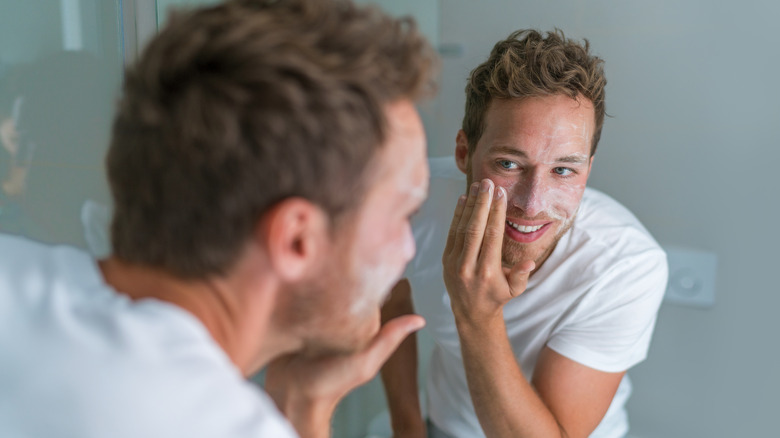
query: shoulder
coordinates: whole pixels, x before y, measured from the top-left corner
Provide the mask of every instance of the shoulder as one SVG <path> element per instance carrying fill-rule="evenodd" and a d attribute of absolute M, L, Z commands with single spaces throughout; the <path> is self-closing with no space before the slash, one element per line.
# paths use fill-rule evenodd
<path fill-rule="evenodd" d="M 86 289 L 93 289 L 101 285 L 102 281 L 97 269 L 95 260 L 87 253 L 74 247 L 45 245 L 23 237 L 0 234 L 0 289 L 10 291 L 0 297 L 0 311 L 9 308 L 11 300 L 18 304 L 32 305 L 55 294 L 66 293 L 71 296 L 83 293 Z"/>
<path fill-rule="evenodd" d="M 662 248 L 634 214 L 617 201 L 604 193 L 591 188 L 587 188 L 583 197 L 579 212 L 572 229 L 572 236 L 574 240 L 586 241 L 599 251 L 611 254 L 615 257 L 625 257 L 634 254 L 650 252 L 659 255 L 664 255 Z"/>
<path fill-rule="evenodd" d="M 124 382 L 105 382 L 99 394 L 87 401 L 83 406 L 91 406 L 88 415 L 98 415 L 105 426 L 104 433 L 95 436 L 121 436 L 123 430 L 131 429 L 136 431 L 131 436 L 171 436 L 204 437 L 227 436 L 241 438 L 269 436 L 284 438 L 297 436 L 289 423 L 262 389 L 245 380 L 235 371 L 210 361 L 194 359 L 187 367 L 178 365 L 164 366 L 158 364 L 152 369 L 142 367 L 134 372 L 146 374 L 139 378 L 127 373 L 113 374 L 113 379 L 124 379 Z"/>
<path fill-rule="evenodd" d="M 267 436 L 295 437 L 293 429 L 264 393 L 245 379 L 194 317 L 175 306 L 154 300 L 131 301 L 116 293 L 103 282 L 94 260 L 87 254 L 74 248 L 45 246 L 22 238 L 0 235 L 0 290 L 11 292 L 0 294 L 0 343 L 9 354 L 0 358 L 0 365 L 5 371 L 0 377 L 0 386 L 14 389 L 0 394 L 0 405 L 12 400 L 8 414 L 17 417 L 16 423 L 26 430 L 46 430 L 54 434 L 89 437 L 177 436 L 200 437 L 224 436 L 247 437 Z M 41 422 L 40 412 L 58 413 Z"/>
<path fill-rule="evenodd" d="M 200 437 L 227 436 L 241 438 L 269 436 L 284 438 L 292 438 L 297 436 L 292 426 L 261 388 L 243 378 L 231 364 L 204 361 L 194 366 L 173 366 L 166 370 L 162 369 L 156 380 L 148 381 L 144 391 L 134 390 L 135 406 L 144 405 L 144 416 L 149 426 L 149 433 L 161 436 L 177 436 Z M 165 416 L 160 417 L 159 412 L 167 412 Z M 168 433 L 160 435 L 161 430 Z M 156 394 L 152 398 L 149 393 Z"/>
<path fill-rule="evenodd" d="M 78 335 L 51 335 L 36 343 L 38 352 L 30 363 L 38 363 L 34 372 L 26 371 L 15 380 L 20 389 L 17 394 L 10 395 L 15 401 L 14 410 L 24 419 L 25 427 L 34 427 L 33 412 L 58 412 L 48 426 L 60 434 L 90 438 L 104 437 L 125 438 L 141 436 L 185 436 L 193 438 L 224 436 L 243 438 L 266 436 L 286 438 L 296 436 L 291 426 L 261 389 L 246 381 L 212 339 L 202 330 L 173 315 L 168 322 L 154 321 L 155 309 L 138 318 L 122 316 L 103 323 L 83 324 L 69 328 L 78 331 Z M 36 394 L 33 389 L 40 380 L 49 382 L 48 394 Z M 85 314 L 85 319 L 94 319 L 96 315 Z M 16 358 L 16 364 L 26 362 Z"/>
<path fill-rule="evenodd" d="M 630 211 L 609 196 L 589 188 L 584 195 L 579 214 L 567 236 L 561 240 L 554 253 L 557 257 L 555 269 L 547 277 L 558 290 L 571 291 L 571 305 L 560 315 L 550 340 L 547 345 L 564 356 L 593 368 L 611 372 L 625 370 L 642 360 L 646 355 L 657 313 L 666 288 L 668 270 L 665 253 L 648 231 Z M 542 268 L 554 269 L 545 263 Z"/>
<path fill-rule="evenodd" d="M 145 421 L 149 435 L 164 436 L 210 437 L 217 436 L 246 437 L 271 436 L 284 438 L 297 436 L 292 427 L 261 388 L 246 380 L 217 345 L 211 339 L 194 337 L 189 340 L 171 338 L 159 345 L 159 349 L 150 353 L 139 354 L 140 360 L 133 362 L 132 357 L 127 358 L 135 367 L 123 367 L 113 380 L 124 379 L 126 383 L 120 384 L 117 393 L 123 395 L 129 402 L 124 408 L 120 407 L 118 412 L 133 412 L 131 416 L 118 419 L 117 424 L 121 425 L 128 421 Z"/>
<path fill-rule="evenodd" d="M 84 251 L 77 248 L 63 245 L 51 245 L 43 244 L 25 237 L 5 234 L 0 233 L 0 272 L 5 275 L 22 272 L 39 271 L 53 271 L 64 274 L 71 269 L 70 265 L 66 271 L 58 268 L 63 265 L 74 264 L 74 265 L 91 264 L 92 257 Z"/>

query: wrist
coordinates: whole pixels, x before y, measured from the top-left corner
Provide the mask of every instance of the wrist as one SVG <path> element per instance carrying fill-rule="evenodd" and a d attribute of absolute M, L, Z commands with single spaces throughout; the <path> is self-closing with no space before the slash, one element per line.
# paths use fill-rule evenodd
<path fill-rule="evenodd" d="M 277 402 L 278 407 L 294 427 L 301 438 L 326 438 L 330 437 L 330 427 L 331 419 L 336 407 L 337 403 L 329 401 L 313 399 L 309 397 L 292 394 L 288 394 L 283 400 Z"/>
<path fill-rule="evenodd" d="M 460 317 L 455 316 L 455 323 L 461 344 L 478 345 L 484 346 L 490 343 L 494 340 L 506 337 L 506 326 L 503 317 L 503 313 L 496 315 L 483 316 L 476 318 L 472 316 Z"/>
<path fill-rule="evenodd" d="M 415 412 L 410 412 L 402 416 L 394 416 L 391 422 L 391 426 L 395 436 L 399 436 L 408 437 L 417 436 L 426 430 L 425 422 L 422 417 L 419 411 Z"/>
<path fill-rule="evenodd" d="M 452 308 L 456 326 L 460 331 L 461 327 L 468 330 L 483 330 L 498 325 L 504 325 L 503 314 L 503 306 L 488 310 L 482 311 L 476 311 L 473 309 L 461 309 L 454 306 Z"/>

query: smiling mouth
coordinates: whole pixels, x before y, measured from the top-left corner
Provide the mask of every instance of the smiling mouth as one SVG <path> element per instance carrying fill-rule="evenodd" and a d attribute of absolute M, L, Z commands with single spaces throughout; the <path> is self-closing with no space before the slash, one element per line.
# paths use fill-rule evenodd
<path fill-rule="evenodd" d="M 521 233 L 527 234 L 535 232 L 542 228 L 545 224 L 543 224 L 532 226 L 523 226 L 507 220 L 507 224 L 513 228 Z"/>

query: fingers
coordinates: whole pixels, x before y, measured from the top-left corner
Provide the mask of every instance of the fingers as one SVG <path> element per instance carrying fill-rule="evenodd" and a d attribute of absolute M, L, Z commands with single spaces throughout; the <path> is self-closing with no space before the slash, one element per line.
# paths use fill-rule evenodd
<path fill-rule="evenodd" d="M 445 247 L 444 254 L 445 258 L 452 250 L 454 246 L 456 237 L 457 228 L 463 213 L 465 207 L 466 201 L 466 195 L 461 195 L 458 200 L 453 217 L 449 230 L 447 241 Z"/>
<path fill-rule="evenodd" d="M 501 261 L 503 244 L 505 229 L 505 222 L 507 201 L 506 190 L 502 187 L 497 187 L 495 190 L 484 234 L 480 256 L 480 262 L 484 264 L 491 264 L 497 260 Z"/>
<path fill-rule="evenodd" d="M 370 376 L 373 376 L 398 347 L 405 338 L 414 332 L 424 327 L 425 323 L 424 318 L 418 315 L 404 315 L 393 319 L 384 324 L 377 335 L 369 345 L 364 352 L 364 365 L 369 371 Z"/>
<path fill-rule="evenodd" d="M 480 182 L 472 184 L 467 202 L 459 222 L 453 250 L 456 254 L 460 254 L 465 263 L 476 262 L 481 247 L 494 190 L 494 185 L 491 180 L 485 179 Z"/>

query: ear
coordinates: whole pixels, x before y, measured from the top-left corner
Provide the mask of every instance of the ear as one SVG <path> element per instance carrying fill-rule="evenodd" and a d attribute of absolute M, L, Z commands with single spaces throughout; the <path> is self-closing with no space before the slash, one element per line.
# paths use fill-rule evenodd
<path fill-rule="evenodd" d="M 469 150 L 467 137 L 464 131 L 462 129 L 457 132 L 456 140 L 455 159 L 458 167 L 464 174 L 468 173 Z"/>
<path fill-rule="evenodd" d="M 296 281 L 306 276 L 320 262 L 319 258 L 327 252 L 325 247 L 328 241 L 328 217 L 322 209 L 310 202 L 301 198 L 291 198 L 282 201 L 277 204 L 265 214 L 258 229 L 264 242 L 270 264 L 276 275 L 284 281 Z"/>

